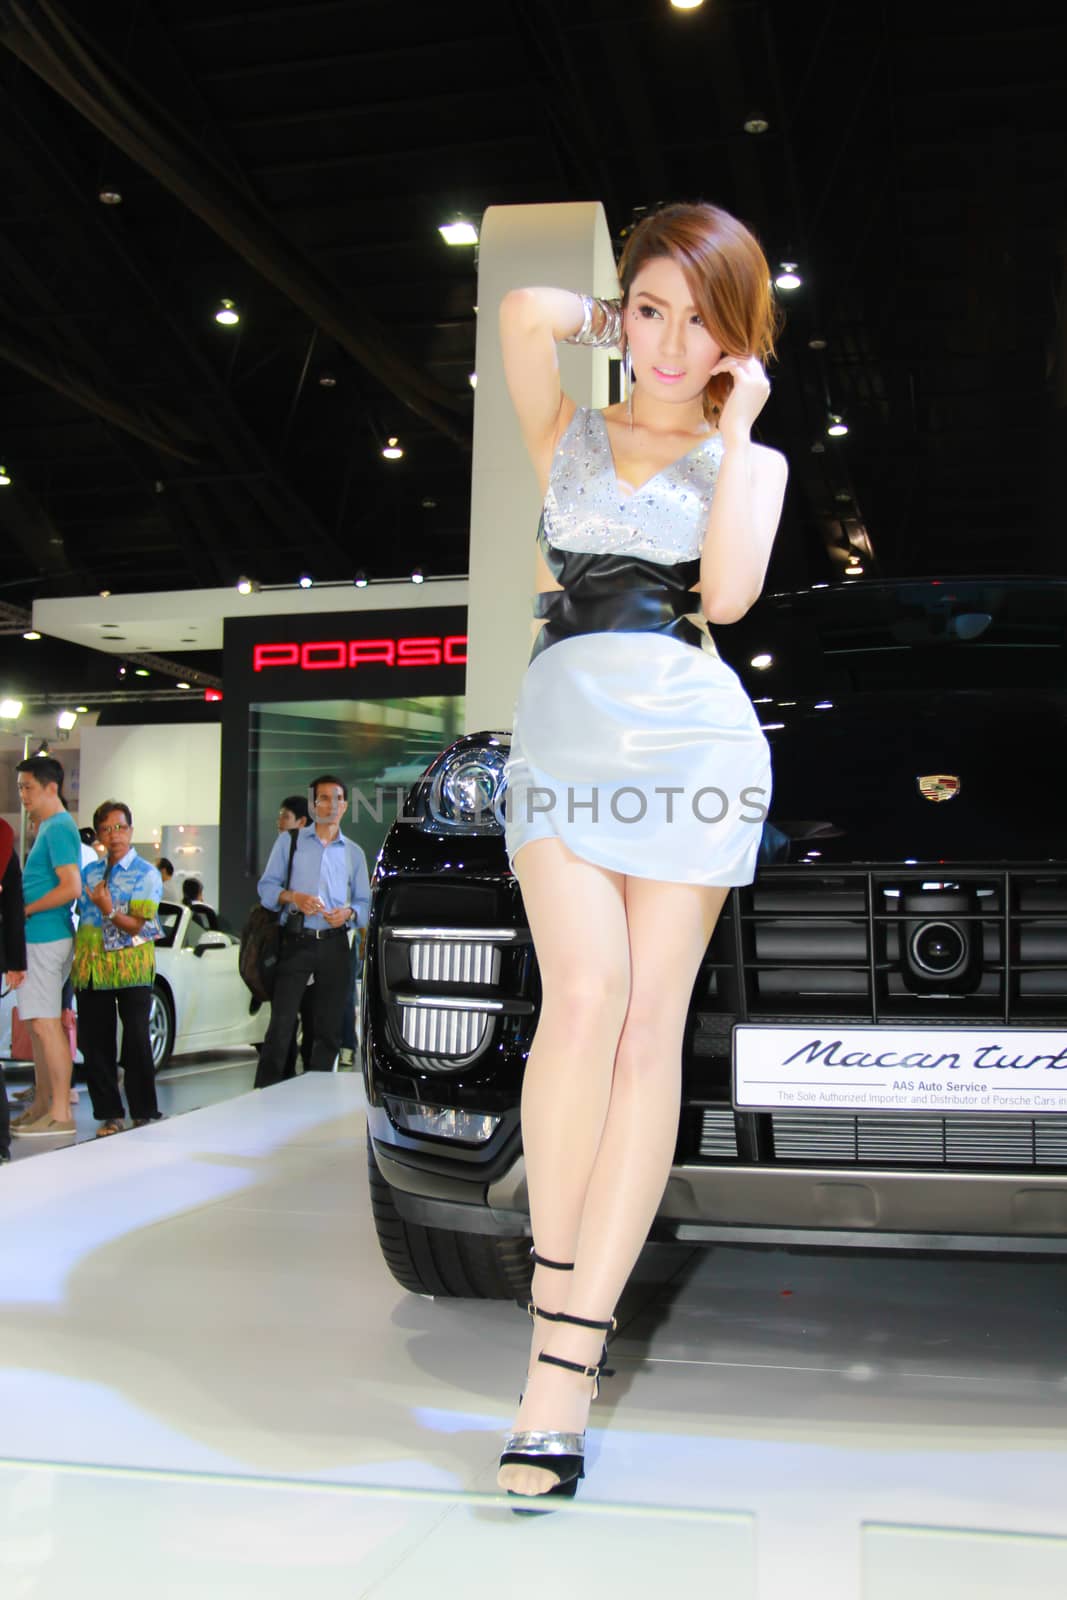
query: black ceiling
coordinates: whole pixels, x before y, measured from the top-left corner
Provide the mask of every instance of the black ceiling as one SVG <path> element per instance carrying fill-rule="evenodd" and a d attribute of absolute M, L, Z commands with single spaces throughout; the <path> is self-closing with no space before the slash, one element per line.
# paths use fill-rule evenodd
<path fill-rule="evenodd" d="M 39 596 L 227 584 L 246 572 L 266 583 L 318 578 L 466 572 L 476 288 L 474 251 L 446 247 L 436 228 L 457 211 L 476 219 L 488 205 L 601 198 L 614 234 L 661 199 L 707 197 L 753 225 L 773 262 L 798 261 L 805 286 L 783 300 L 789 317 L 760 433 L 790 457 L 792 482 L 770 582 L 779 588 L 841 579 L 847 544 L 872 550 L 865 573 L 1065 572 L 1060 504 L 1067 412 L 1064 323 L 1067 24 L 1062 5 L 786 3 L 720 0 L 680 13 L 665 0 L 477 0 L 456 6 L 387 0 L 108 0 L 0 0 L 0 458 L 15 481 L 0 493 L 0 599 L 17 606 Z M 212 320 L 221 295 L 237 301 L 242 323 L 228 332 Z M 386 435 L 399 435 L 406 455 L 391 465 L 379 455 Z M 825 437 L 829 410 L 846 416 L 847 439 Z M 742 125 L 757 112 L 770 126 L 757 136 Z"/>

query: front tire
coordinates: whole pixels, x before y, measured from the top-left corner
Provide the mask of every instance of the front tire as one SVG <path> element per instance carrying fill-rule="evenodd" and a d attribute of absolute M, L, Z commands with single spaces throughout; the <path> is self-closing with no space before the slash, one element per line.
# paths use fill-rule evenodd
<path fill-rule="evenodd" d="M 175 1023 L 173 1003 L 166 987 L 157 980 L 153 987 L 149 1016 L 149 1033 L 154 1071 L 157 1073 L 167 1065 L 173 1051 L 175 1039 Z"/>
<path fill-rule="evenodd" d="M 368 1177 L 372 1209 L 380 1247 L 387 1266 L 399 1285 L 413 1293 L 444 1298 L 456 1297 L 514 1300 L 524 1304 L 529 1300 L 531 1271 L 529 1239 L 463 1233 L 411 1223 L 399 1214 L 390 1185 L 378 1169 L 369 1132 L 367 1138 Z"/>

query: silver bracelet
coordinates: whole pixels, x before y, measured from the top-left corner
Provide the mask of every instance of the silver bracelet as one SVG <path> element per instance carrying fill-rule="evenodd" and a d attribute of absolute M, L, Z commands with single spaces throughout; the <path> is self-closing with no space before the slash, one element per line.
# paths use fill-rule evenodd
<path fill-rule="evenodd" d="M 610 348 L 619 344 L 622 331 L 622 317 L 621 302 L 580 294 L 584 315 L 578 331 L 561 341 L 569 344 L 597 348 Z M 594 315 L 599 308 L 603 324 L 599 333 L 592 332 Z"/>

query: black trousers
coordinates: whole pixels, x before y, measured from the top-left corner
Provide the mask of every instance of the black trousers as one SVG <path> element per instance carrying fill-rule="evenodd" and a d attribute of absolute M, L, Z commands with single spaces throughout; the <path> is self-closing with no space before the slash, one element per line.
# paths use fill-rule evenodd
<path fill-rule="evenodd" d="M 284 936 L 274 983 L 271 1019 L 261 1050 L 255 1081 L 256 1088 L 277 1084 L 282 1079 L 298 1013 L 310 974 L 316 978 L 312 990 L 314 1041 L 310 1064 L 311 1070 L 331 1071 L 339 1049 L 344 1005 L 350 1002 L 349 942 L 345 929 L 337 930 L 322 940 Z"/>
<path fill-rule="evenodd" d="M 95 1119 L 102 1121 L 123 1120 L 125 1112 L 119 1089 L 116 1010 L 123 1027 L 121 1058 L 130 1117 L 135 1119 L 156 1117 L 158 1112 L 149 1030 L 149 1021 L 152 987 L 144 985 L 120 990 L 87 988 L 78 992 L 78 1041 L 84 1060 L 84 1069 Z"/>

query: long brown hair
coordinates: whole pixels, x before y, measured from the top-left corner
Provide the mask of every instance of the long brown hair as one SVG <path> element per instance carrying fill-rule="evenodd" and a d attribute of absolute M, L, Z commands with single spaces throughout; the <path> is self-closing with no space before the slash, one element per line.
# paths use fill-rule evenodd
<path fill-rule="evenodd" d="M 681 268 L 704 324 L 725 355 L 756 356 L 763 364 L 773 356 L 783 317 L 771 290 L 769 264 L 755 236 L 732 215 L 708 203 L 681 203 L 669 205 L 643 219 L 627 239 L 618 268 L 624 307 L 637 274 L 652 260 L 669 257 Z M 719 414 L 732 388 L 734 379 L 728 374 L 713 375 L 704 394 L 704 411 L 709 420 Z"/>

